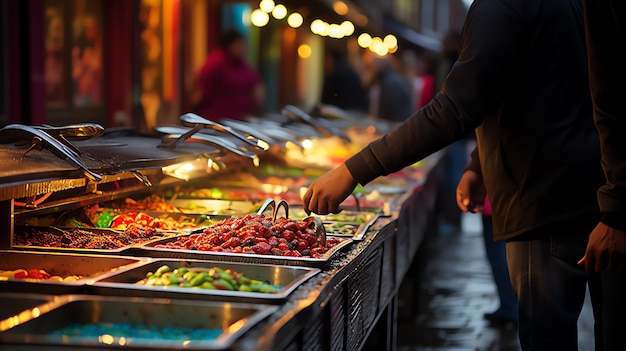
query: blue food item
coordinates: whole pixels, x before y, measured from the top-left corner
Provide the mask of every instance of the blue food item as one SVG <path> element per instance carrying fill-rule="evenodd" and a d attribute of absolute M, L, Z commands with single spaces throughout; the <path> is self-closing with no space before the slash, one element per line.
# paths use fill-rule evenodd
<path fill-rule="evenodd" d="M 149 326 L 143 325 L 137 325 L 129 323 L 72 323 L 61 329 L 55 330 L 48 335 L 51 337 L 60 337 L 65 340 L 69 339 L 79 341 L 92 341 L 96 343 L 104 343 L 109 344 L 108 340 L 112 341 L 118 338 L 125 338 L 125 341 L 129 343 L 134 341 L 139 343 L 152 342 L 156 340 L 183 341 L 187 340 L 200 341 L 211 341 L 217 339 L 222 332 L 222 329 L 186 328 Z"/>

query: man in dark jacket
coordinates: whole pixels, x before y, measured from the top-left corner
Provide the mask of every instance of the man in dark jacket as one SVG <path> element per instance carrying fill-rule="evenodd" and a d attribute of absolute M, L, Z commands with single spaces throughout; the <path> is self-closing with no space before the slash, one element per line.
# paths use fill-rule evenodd
<path fill-rule="evenodd" d="M 475 130 L 478 147 L 468 171 L 471 176 L 466 184 L 467 193 L 461 203 L 467 211 L 471 201 L 481 203 L 485 194 L 484 184 L 492 204 L 494 237 L 506 241 L 511 277 L 519 302 L 519 335 L 523 350 L 577 350 L 577 320 L 584 301 L 588 274 L 576 262 L 584 254 L 589 234 L 598 220 L 599 214 L 595 193 L 602 181 L 598 135 L 593 124 L 589 91 L 582 5 L 579 0 L 475 0 L 470 8 L 463 28 L 460 54 L 441 90 L 431 102 L 398 127 L 313 183 L 303 198 L 305 209 L 321 214 L 339 211 L 339 204 L 350 194 L 357 183 L 365 184 L 380 176 L 394 172 L 427 156 Z"/>
<path fill-rule="evenodd" d="M 600 1 L 586 0 L 584 4 L 591 93 L 594 110 L 594 120 L 600 136 L 602 156 L 602 163 L 607 181 L 598 191 L 598 202 L 603 215 L 600 221 L 590 235 L 587 251 L 580 263 L 585 265 L 587 271 L 597 272 L 603 288 L 602 324 L 604 333 L 604 350 L 626 350 L 626 338 L 623 334 L 626 329 L 626 113 L 623 102 L 624 85 L 626 81 L 626 3 L 622 0 L 608 0 Z"/>

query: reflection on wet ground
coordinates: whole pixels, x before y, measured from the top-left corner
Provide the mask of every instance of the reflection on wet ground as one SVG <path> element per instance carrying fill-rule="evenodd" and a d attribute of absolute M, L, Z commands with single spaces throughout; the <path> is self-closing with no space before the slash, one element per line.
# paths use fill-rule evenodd
<path fill-rule="evenodd" d="M 462 232 L 433 237 L 426 240 L 412 271 L 400 288 L 398 308 L 398 330 L 397 351 L 447 351 L 486 350 L 515 351 L 520 350 L 515 326 L 493 327 L 483 318 L 483 314 L 494 311 L 498 306 L 495 288 L 485 256 L 482 242 L 480 217 L 476 215 L 465 215 Z M 579 324 L 579 351 L 593 350 L 593 319 L 588 301 L 583 310 Z"/>

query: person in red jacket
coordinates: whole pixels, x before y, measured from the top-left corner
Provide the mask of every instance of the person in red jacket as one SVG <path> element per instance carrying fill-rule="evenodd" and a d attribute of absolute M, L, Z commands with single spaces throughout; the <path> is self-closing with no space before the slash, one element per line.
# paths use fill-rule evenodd
<path fill-rule="evenodd" d="M 215 121 L 225 118 L 240 120 L 246 115 L 252 113 L 261 106 L 265 98 L 263 83 L 260 74 L 246 62 L 245 53 L 245 43 L 243 35 L 235 30 L 229 30 L 221 34 L 219 41 L 219 47 L 210 53 L 201 69 L 198 79 L 198 86 L 200 90 L 200 97 L 193 110 L 201 116 Z"/>

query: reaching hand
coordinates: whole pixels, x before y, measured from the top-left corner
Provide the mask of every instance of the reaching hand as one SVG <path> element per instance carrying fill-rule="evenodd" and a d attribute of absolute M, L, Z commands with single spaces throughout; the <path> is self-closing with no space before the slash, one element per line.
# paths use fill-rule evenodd
<path fill-rule="evenodd" d="M 303 197 L 304 209 L 309 215 L 312 212 L 321 215 L 340 212 L 339 205 L 342 202 L 352 193 L 357 184 L 356 180 L 352 176 L 345 164 L 342 165 L 330 171 L 313 182 Z"/>
<path fill-rule="evenodd" d="M 457 186 L 456 193 L 457 206 L 464 212 L 470 212 L 474 213 L 482 211 L 486 192 L 482 178 L 475 172 L 471 170 L 466 170 L 463 174 Z"/>
<path fill-rule="evenodd" d="M 610 227 L 605 224 L 600 222 L 594 229 L 590 235 L 585 255 L 577 264 L 584 265 L 587 271 L 591 271 L 595 270 L 597 272 L 614 269 L 622 269 L 626 268 L 626 232 Z"/>

